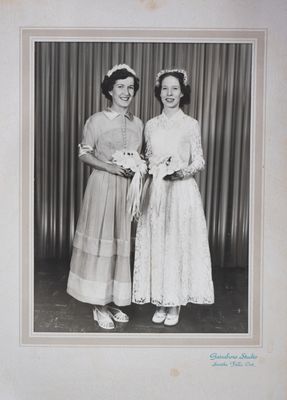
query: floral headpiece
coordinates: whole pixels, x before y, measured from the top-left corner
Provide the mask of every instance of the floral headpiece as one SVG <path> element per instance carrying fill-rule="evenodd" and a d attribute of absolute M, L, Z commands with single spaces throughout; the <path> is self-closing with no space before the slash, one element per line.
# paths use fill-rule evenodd
<path fill-rule="evenodd" d="M 164 69 L 166 70 L 161 70 L 156 76 L 156 86 L 159 86 L 160 84 L 159 80 L 162 75 L 169 73 L 175 73 L 173 72 L 179 73 L 183 75 L 183 81 L 184 85 L 187 85 L 188 79 L 186 71 L 182 69 Z"/>
<path fill-rule="evenodd" d="M 126 64 L 119 64 L 115 65 L 108 71 L 106 75 L 109 77 L 116 71 L 118 70 L 125 69 L 135 76 L 136 78 L 136 74 L 135 72 L 131 67 Z"/>

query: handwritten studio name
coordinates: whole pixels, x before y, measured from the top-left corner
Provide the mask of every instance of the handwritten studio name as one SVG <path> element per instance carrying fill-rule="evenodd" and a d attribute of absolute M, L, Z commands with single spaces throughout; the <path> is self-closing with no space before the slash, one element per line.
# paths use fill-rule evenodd
<path fill-rule="evenodd" d="M 238 354 L 230 353 L 211 353 L 209 357 L 212 362 L 212 366 L 217 367 L 254 367 L 255 365 L 255 360 L 259 357 L 252 353 L 242 353 Z"/>
<path fill-rule="evenodd" d="M 253 353 L 247 354 L 249 353 L 242 353 L 238 354 L 228 353 L 223 354 L 219 353 L 211 353 L 210 355 L 210 359 L 213 360 L 256 360 L 258 356 L 257 356 Z"/>

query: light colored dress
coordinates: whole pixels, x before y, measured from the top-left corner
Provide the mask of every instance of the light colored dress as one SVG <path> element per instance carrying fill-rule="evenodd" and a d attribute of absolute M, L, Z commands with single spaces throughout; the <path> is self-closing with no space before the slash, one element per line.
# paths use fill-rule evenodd
<path fill-rule="evenodd" d="M 155 188 L 154 178 L 149 177 L 145 184 L 142 215 L 139 220 L 136 234 L 134 276 L 133 283 L 133 302 L 140 304 L 150 302 L 158 306 L 174 306 L 185 305 L 189 302 L 201 304 L 212 304 L 214 300 L 214 292 L 211 271 L 211 264 L 207 230 L 200 192 L 193 176 L 198 171 L 204 168 L 204 161 L 202 151 L 199 126 L 197 121 L 180 110 L 169 119 L 164 113 L 148 121 L 145 131 L 145 136 L 148 158 L 151 163 L 169 156 L 178 159 L 181 164 L 186 176 L 183 180 L 170 181 L 162 180 L 161 185 L 160 202 L 156 201 L 154 193 L 159 191 Z"/>
<path fill-rule="evenodd" d="M 81 210 L 78 221 L 73 243 L 73 250 L 67 288 L 69 294 L 80 301 L 98 305 L 103 305 L 113 302 L 119 306 L 125 306 L 131 303 L 130 241 L 131 231 L 131 223 L 126 201 L 130 180 L 126 178 L 103 171 L 94 169 L 89 178 L 86 189 Z M 91 116 L 86 122 L 79 154 L 92 153 L 97 158 L 105 162 L 110 162 L 116 150 L 131 150 L 140 152 L 143 140 L 143 125 L 141 120 L 129 113 L 122 115 L 108 109 Z"/>

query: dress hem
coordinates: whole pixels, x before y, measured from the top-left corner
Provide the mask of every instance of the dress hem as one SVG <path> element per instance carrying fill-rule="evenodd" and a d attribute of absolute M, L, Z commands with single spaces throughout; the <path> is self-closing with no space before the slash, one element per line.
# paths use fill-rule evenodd
<path fill-rule="evenodd" d="M 157 306 L 168 307 L 185 306 L 189 303 L 200 305 L 211 305 L 215 303 L 214 299 L 212 300 L 205 301 L 199 300 L 189 300 L 178 303 L 166 303 L 148 299 L 140 301 L 132 299 L 132 303 L 141 305 L 145 304 L 150 303 Z"/>
<path fill-rule="evenodd" d="M 89 298 L 82 295 L 76 292 L 69 288 L 68 287 L 67 292 L 67 293 L 74 298 L 79 301 L 93 305 L 97 305 L 104 306 L 108 304 L 113 302 L 116 305 L 121 307 L 130 305 L 132 300 L 128 299 L 124 300 L 119 300 L 112 296 L 109 297 L 105 299 L 93 298 Z"/>

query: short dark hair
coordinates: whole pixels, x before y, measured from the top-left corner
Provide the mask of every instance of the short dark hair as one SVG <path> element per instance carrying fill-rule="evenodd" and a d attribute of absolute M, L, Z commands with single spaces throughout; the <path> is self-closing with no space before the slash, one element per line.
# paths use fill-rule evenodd
<path fill-rule="evenodd" d="M 167 72 L 162 74 L 159 78 L 154 90 L 155 97 L 158 99 L 162 106 L 161 96 L 160 98 L 160 96 L 162 88 L 162 80 L 168 76 L 172 76 L 178 79 L 180 85 L 181 91 L 183 95 L 180 100 L 180 107 L 181 107 L 186 104 L 190 104 L 190 94 L 191 90 L 190 85 L 184 83 L 184 75 L 179 72 L 174 71 L 170 72 Z"/>
<path fill-rule="evenodd" d="M 109 76 L 105 75 L 105 76 L 102 82 L 101 87 L 102 92 L 107 99 L 112 100 L 112 98 L 109 92 L 113 89 L 115 82 L 120 79 L 125 79 L 129 77 L 135 78 L 134 79 L 134 96 L 135 96 L 139 88 L 139 78 L 137 77 L 125 68 L 123 68 L 115 71 Z"/>

